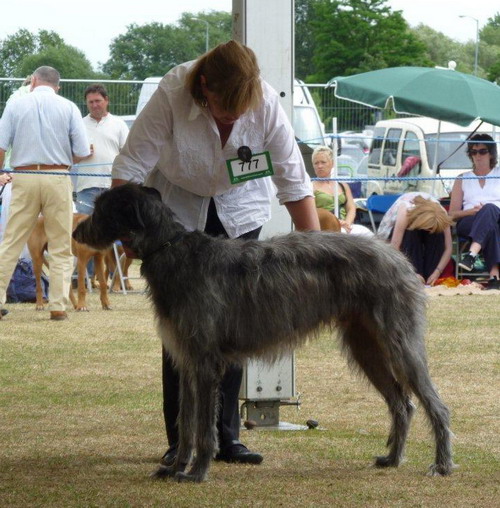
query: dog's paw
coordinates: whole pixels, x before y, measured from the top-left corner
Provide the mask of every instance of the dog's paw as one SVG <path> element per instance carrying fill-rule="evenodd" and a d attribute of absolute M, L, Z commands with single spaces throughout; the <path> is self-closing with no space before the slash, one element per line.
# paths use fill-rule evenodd
<path fill-rule="evenodd" d="M 155 479 L 161 479 L 174 477 L 176 473 L 174 469 L 173 468 L 162 465 L 160 465 L 157 469 L 150 474 L 150 478 Z"/>
<path fill-rule="evenodd" d="M 205 480 L 205 476 L 178 471 L 175 475 L 174 479 L 178 482 L 181 483 L 188 483 L 186 482 L 195 483 L 200 483 L 204 481 Z"/>
<path fill-rule="evenodd" d="M 374 462 L 375 467 L 381 468 L 392 467 L 397 467 L 399 464 L 392 457 L 388 456 L 377 456 L 375 459 L 375 464 Z"/>
<path fill-rule="evenodd" d="M 112 309 L 112 307 L 108 304 L 102 304 L 102 309 L 107 311 L 111 311 Z"/>
<path fill-rule="evenodd" d="M 78 312 L 89 312 L 89 309 L 85 306 L 76 306 L 75 309 Z"/>
<path fill-rule="evenodd" d="M 438 476 L 448 476 L 452 474 L 453 468 L 456 468 L 457 466 L 453 464 L 432 464 L 429 468 L 429 472 L 428 470 L 427 476 L 433 477 Z"/>

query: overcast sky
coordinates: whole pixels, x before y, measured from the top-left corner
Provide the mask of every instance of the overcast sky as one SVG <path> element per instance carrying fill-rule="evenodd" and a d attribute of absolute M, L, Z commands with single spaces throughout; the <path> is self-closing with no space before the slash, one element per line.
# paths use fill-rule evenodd
<path fill-rule="evenodd" d="M 26 28 L 33 32 L 43 29 L 56 31 L 68 43 L 83 51 L 95 67 L 109 58 L 109 46 L 113 38 L 125 32 L 127 26 L 133 23 L 143 24 L 155 21 L 166 24 L 175 23 L 183 12 L 194 12 L 217 10 L 231 11 L 233 0 L 105 0 L 101 2 L 71 2 L 59 0 L 15 0 L 9 2 L 8 8 L 4 8 L 0 17 L 0 39 L 13 34 L 20 28 Z M 476 32 L 476 22 L 471 18 L 460 19 L 458 15 L 468 15 L 478 19 L 480 29 L 496 12 L 500 12 L 500 5 L 494 0 L 389 0 L 388 4 L 395 10 L 402 10 L 405 18 L 411 26 L 416 26 L 421 22 L 459 41 L 475 40 Z M 204 25 L 200 22 L 200 30 L 205 30 Z"/>

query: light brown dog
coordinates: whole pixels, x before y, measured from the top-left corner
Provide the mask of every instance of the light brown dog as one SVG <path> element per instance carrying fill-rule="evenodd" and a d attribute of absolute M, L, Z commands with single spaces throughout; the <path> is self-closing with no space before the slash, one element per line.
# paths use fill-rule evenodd
<path fill-rule="evenodd" d="M 326 231 L 339 232 L 341 231 L 341 227 L 340 223 L 338 219 L 334 214 L 327 210 L 322 208 L 316 208 L 320 224 L 321 231 Z"/>
<path fill-rule="evenodd" d="M 72 253 L 77 258 L 78 278 L 78 300 L 76 300 L 72 287 L 70 287 L 69 297 L 74 307 L 78 311 L 88 311 L 86 300 L 86 292 L 85 277 L 87 265 L 92 256 L 94 259 L 94 269 L 99 285 L 101 305 L 104 310 L 111 310 L 104 271 L 104 258 L 107 252 L 93 249 L 84 244 L 81 244 L 72 239 Z M 44 262 L 44 253 L 47 249 L 47 238 L 44 227 L 44 221 L 43 217 L 39 217 L 36 225 L 27 243 L 32 259 L 34 272 L 36 281 L 36 310 L 43 310 L 44 304 L 42 292 L 41 279 L 42 270 Z M 79 223 L 88 217 L 86 214 L 74 214 L 73 219 L 73 231 Z"/>

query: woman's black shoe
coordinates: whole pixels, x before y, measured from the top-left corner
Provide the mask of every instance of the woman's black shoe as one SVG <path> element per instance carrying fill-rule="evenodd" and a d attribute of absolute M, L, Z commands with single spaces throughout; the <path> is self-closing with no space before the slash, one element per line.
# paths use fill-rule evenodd
<path fill-rule="evenodd" d="M 176 448 L 174 447 L 170 447 L 165 453 L 161 459 L 160 462 L 163 466 L 171 467 L 174 463 L 176 458 Z"/>
<path fill-rule="evenodd" d="M 216 461 L 222 461 L 230 463 L 255 464 L 256 465 L 260 464 L 263 460 L 263 456 L 261 454 L 248 450 L 244 445 L 240 444 L 236 444 L 228 447 L 217 455 L 215 458 Z"/>
<path fill-rule="evenodd" d="M 499 279 L 495 276 L 493 277 L 491 277 L 488 281 L 485 289 L 488 290 L 499 290 L 500 288 L 500 283 Z"/>

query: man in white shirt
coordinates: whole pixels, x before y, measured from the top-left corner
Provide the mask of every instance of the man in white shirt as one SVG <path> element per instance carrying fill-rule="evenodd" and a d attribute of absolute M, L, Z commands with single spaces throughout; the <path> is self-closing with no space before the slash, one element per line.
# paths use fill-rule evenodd
<path fill-rule="evenodd" d="M 108 112 L 109 98 L 106 88 L 100 84 L 92 84 L 85 91 L 85 98 L 89 114 L 83 118 L 91 148 L 91 156 L 85 160 L 85 166 L 81 167 L 80 172 L 101 175 L 106 174 L 110 177 L 98 176 L 78 176 L 76 186 L 77 199 L 76 208 L 79 213 L 92 214 L 96 197 L 105 190 L 111 186 L 111 165 L 114 159 L 124 145 L 128 134 L 128 127 L 124 121 Z"/>
<path fill-rule="evenodd" d="M 0 308 L 5 304 L 6 291 L 20 253 L 30 234 L 40 213 L 44 215 L 50 265 L 50 278 L 49 299 L 50 319 L 59 321 L 67 318 L 65 310 L 67 305 L 73 268 L 73 257 L 71 251 L 71 238 L 73 218 L 72 185 L 68 171 L 72 163 L 81 160 L 89 155 L 89 144 L 80 112 L 74 103 L 58 95 L 60 76 L 58 70 L 43 65 L 35 71 L 31 79 L 32 93 L 17 97 L 8 102 L 0 121 L 0 167 L 3 166 L 6 149 L 12 147 L 10 163 L 15 170 L 12 177 L 12 197 L 7 225 L 0 248 Z"/>

